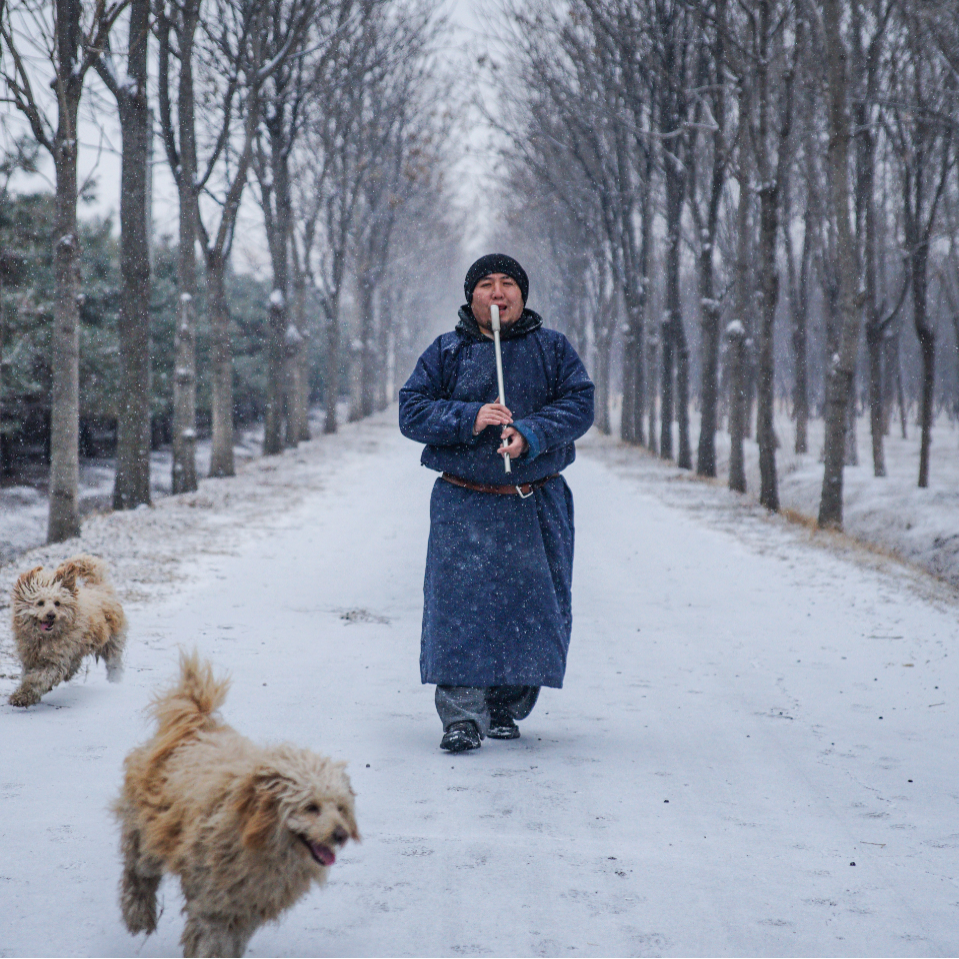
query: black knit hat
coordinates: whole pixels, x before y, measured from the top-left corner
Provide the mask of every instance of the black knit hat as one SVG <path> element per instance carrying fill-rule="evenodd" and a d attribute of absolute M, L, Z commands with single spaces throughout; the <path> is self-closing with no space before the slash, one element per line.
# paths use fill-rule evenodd
<path fill-rule="evenodd" d="M 501 273 L 512 278 L 519 286 L 524 305 L 528 297 L 529 283 L 527 274 L 521 265 L 514 259 L 504 254 L 496 253 L 485 255 L 476 261 L 469 269 L 466 276 L 464 287 L 467 303 L 471 304 L 474 289 L 480 280 L 494 273 Z"/>

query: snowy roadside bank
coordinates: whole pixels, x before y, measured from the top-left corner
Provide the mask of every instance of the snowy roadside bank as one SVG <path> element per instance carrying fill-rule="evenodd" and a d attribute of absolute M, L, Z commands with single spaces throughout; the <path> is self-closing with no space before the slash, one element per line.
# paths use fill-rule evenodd
<path fill-rule="evenodd" d="M 933 428 L 930 488 L 917 488 L 919 438 L 918 429 L 912 425 L 909 437 L 903 440 L 896 425 L 885 441 L 886 478 L 874 477 L 868 421 L 860 416 L 857 428 L 859 464 L 844 468 L 844 535 L 871 551 L 889 555 L 910 564 L 959 590 L 959 427 L 942 416 Z M 728 526 L 727 508 L 735 515 L 757 511 L 760 483 L 758 447 L 753 439 L 744 443 L 747 491 L 743 496 L 728 492 L 729 434 L 717 432 L 717 480 L 705 480 L 640 448 L 628 447 L 593 431 L 579 444 L 585 453 L 590 451 L 642 479 L 644 486 L 671 504 L 704 511 L 704 487 L 717 489 L 708 501 L 717 512 L 713 520 Z M 832 549 L 849 548 L 843 537 L 815 531 L 824 470 L 820 458 L 823 442 L 823 421 L 814 419 L 809 425 L 808 454 L 794 453 L 795 424 L 783 413 L 777 416 L 776 427 L 781 444 L 776 455 L 781 510 L 810 529 L 810 539 Z M 694 465 L 699 427 L 698 414 L 690 418 Z"/>
<path fill-rule="evenodd" d="M 197 493 L 156 496 L 152 506 L 126 512 L 105 511 L 84 517 L 80 537 L 56 545 L 35 547 L 21 552 L 0 567 L 0 686 L 5 698 L 19 674 L 19 664 L 14 655 L 9 622 L 10 591 L 19 573 L 38 565 L 53 566 L 72 555 L 86 551 L 105 559 L 123 604 L 145 606 L 168 596 L 195 574 L 199 561 L 208 556 L 233 554 L 247 539 L 263 534 L 261 518 L 295 508 L 307 494 L 320 489 L 338 444 L 348 440 L 354 426 L 346 425 L 338 436 L 324 436 L 314 423 L 314 439 L 275 457 L 260 457 L 256 434 L 247 434 L 236 448 L 237 476 L 227 479 L 201 479 Z M 159 482 L 169 477 L 169 468 Z"/>
<path fill-rule="evenodd" d="M 14 560 L 20 555 L 43 544 L 46 538 L 49 505 L 46 475 L 39 466 L 32 466 L 20 483 L 6 479 L 6 485 L 0 487 L 0 566 Z M 107 457 L 80 460 L 78 493 L 80 516 L 84 518 L 111 511 L 115 476 L 115 461 Z M 171 495 L 172 450 L 167 448 L 151 453 L 151 499 L 155 502 Z M 258 458 L 262 447 L 262 426 L 237 432 L 234 448 L 237 463 Z M 199 476 L 207 476 L 209 469 L 211 443 L 208 437 L 197 443 L 197 470 Z"/>

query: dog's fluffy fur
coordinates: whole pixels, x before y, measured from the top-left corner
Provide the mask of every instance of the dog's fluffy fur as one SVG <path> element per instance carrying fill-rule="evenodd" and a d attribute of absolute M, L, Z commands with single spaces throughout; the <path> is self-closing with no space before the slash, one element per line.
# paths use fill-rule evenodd
<path fill-rule="evenodd" d="M 65 561 L 53 573 L 39 566 L 19 576 L 12 593 L 13 631 L 22 668 L 21 685 L 10 695 L 9 702 L 15 706 L 26 707 L 36 703 L 55 686 L 71 678 L 78 670 L 84 657 L 91 655 L 105 660 L 108 680 L 117 681 L 122 677 L 122 657 L 126 632 L 126 621 L 123 610 L 112 588 L 107 581 L 103 561 L 90 556 L 81 555 Z"/>
<path fill-rule="evenodd" d="M 211 667 L 195 654 L 181 656 L 179 684 L 156 698 L 152 707 L 159 728 L 153 738 L 126 757 L 123 793 L 114 808 L 122 827 L 123 873 L 120 894 L 123 918 L 130 933 L 153 933 L 157 920 L 156 892 L 164 872 L 180 876 L 187 920 L 181 941 L 185 956 L 242 956 L 250 937 L 260 925 L 276 918 L 305 894 L 313 882 L 323 883 L 337 851 L 349 839 L 360 840 L 354 816 L 354 797 L 344 766 L 292 745 L 259 747 L 222 722 L 215 712 L 224 701 L 230 682 L 214 678 Z"/>

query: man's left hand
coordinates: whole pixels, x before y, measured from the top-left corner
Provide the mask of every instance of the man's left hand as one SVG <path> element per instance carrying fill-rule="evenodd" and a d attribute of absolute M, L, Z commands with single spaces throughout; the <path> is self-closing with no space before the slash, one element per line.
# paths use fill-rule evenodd
<path fill-rule="evenodd" d="M 503 431 L 502 436 L 502 445 L 498 451 L 501 455 L 508 455 L 511 459 L 515 459 L 525 454 L 528 449 L 528 444 L 523 434 L 511 426 L 507 426 Z"/>

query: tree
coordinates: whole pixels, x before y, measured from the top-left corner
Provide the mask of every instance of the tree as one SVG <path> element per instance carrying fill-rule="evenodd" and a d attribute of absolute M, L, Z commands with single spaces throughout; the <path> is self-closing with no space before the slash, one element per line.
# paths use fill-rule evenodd
<path fill-rule="evenodd" d="M 150 285 L 148 164 L 152 131 L 147 95 L 147 44 L 150 27 L 150 0 L 131 0 L 128 34 L 128 54 L 126 71 L 115 69 L 108 35 L 103 54 L 95 63 L 98 74 L 116 99 L 122 136 L 120 211 L 121 274 L 122 292 L 119 324 L 121 377 L 121 396 L 118 413 L 117 464 L 113 496 L 113 509 L 131 509 L 150 501 L 149 315 Z"/>
<path fill-rule="evenodd" d="M 929 47 L 921 18 L 915 6 L 907 5 L 897 11 L 899 31 L 890 95 L 891 103 L 885 128 L 892 143 L 900 182 L 902 209 L 902 238 L 909 276 L 913 321 L 919 343 L 922 368 L 920 415 L 920 455 L 918 487 L 928 487 L 931 432 L 934 410 L 936 332 L 928 307 L 928 281 L 930 245 L 941 199 L 955 161 L 953 146 L 954 122 L 944 101 L 956 80 L 939 58 L 928 56 Z"/>
<path fill-rule="evenodd" d="M 757 259 L 759 319 L 757 342 L 758 363 L 757 380 L 757 435 L 760 463 L 760 503 L 773 512 L 780 509 L 775 459 L 776 439 L 773 420 L 775 396 L 774 326 L 779 292 L 779 276 L 776 258 L 782 185 L 788 160 L 793 108 L 792 87 L 798 53 L 801 48 L 802 18 L 796 18 L 794 0 L 753 0 L 742 6 L 740 17 L 727 21 L 726 45 L 734 71 L 748 93 L 740 102 L 748 109 L 751 124 L 750 137 L 758 180 L 759 218 Z"/>
<path fill-rule="evenodd" d="M 85 8 L 81 0 L 63 0 L 52 8 L 40 0 L 21 0 L 16 4 L 0 8 L 0 68 L 10 101 L 28 120 L 33 137 L 53 158 L 56 186 L 56 223 L 53 241 L 56 278 L 55 317 L 52 345 L 53 371 L 51 426 L 51 455 L 48 542 L 55 543 L 78 535 L 80 528 L 78 501 L 79 459 L 79 296 L 77 203 L 79 190 L 77 165 L 79 140 L 78 113 L 86 75 L 104 48 L 113 25 L 128 0 L 98 0 Z M 41 63 L 50 76 L 37 83 L 35 63 Z M 45 94 L 46 89 L 53 90 L 53 104 Z"/>
<path fill-rule="evenodd" d="M 727 84 L 723 75 L 724 64 L 723 35 L 705 15 L 705 9 L 700 12 L 696 75 L 696 94 L 686 167 L 689 172 L 689 204 L 698 245 L 697 268 L 702 337 L 701 427 L 697 453 L 697 475 L 716 477 L 715 436 L 718 424 L 720 323 L 722 305 L 716 289 L 715 270 L 715 252 L 721 202 L 726 182 L 729 153 L 726 141 L 728 134 Z M 715 20 L 725 21 L 725 0 L 716 0 Z"/>
<path fill-rule="evenodd" d="M 823 7 L 822 35 L 824 51 L 829 122 L 828 164 L 832 206 L 836 229 L 836 266 L 840 328 L 838 352 L 832 356 L 827 380 L 824 455 L 824 475 L 818 522 L 821 527 L 842 527 L 842 491 L 847 411 L 856 362 L 860 317 L 859 306 L 856 301 L 856 279 L 858 275 L 858 260 L 850 222 L 849 158 L 851 127 L 848 105 L 848 55 L 841 33 L 842 20 L 838 0 L 825 0 Z"/>
<path fill-rule="evenodd" d="M 159 39 L 159 99 L 161 127 L 166 154 L 177 187 L 178 199 L 178 243 L 177 270 L 179 293 L 174 349 L 172 492 L 194 492 L 198 487 L 195 454 L 196 438 L 196 305 L 198 290 L 196 254 L 197 231 L 197 211 L 194 191 L 197 184 L 197 151 L 195 127 L 194 48 L 199 21 L 201 0 L 182 0 L 182 3 L 160 3 L 157 14 L 157 31 Z M 174 97 L 173 57 L 179 66 Z M 176 118 L 171 109 L 175 98 Z"/>
<path fill-rule="evenodd" d="M 650 144 L 649 102 L 639 43 L 643 43 L 642 18 L 628 3 L 603 4 L 582 0 L 566 18 L 550 5 L 505 4 L 512 34 L 508 45 L 517 52 L 510 70 L 499 78 L 501 96 L 497 105 L 510 104 L 506 117 L 499 108 L 490 118 L 508 138 L 511 162 L 527 165 L 561 202 L 588 245 L 571 251 L 573 258 L 587 256 L 583 276 L 592 276 L 594 302 L 604 308 L 593 316 L 596 352 L 593 372 L 597 388 L 597 428 L 608 428 L 609 418 L 602 399 L 609 396 L 610 352 L 620 311 L 626 311 L 623 437 L 631 442 L 643 440 L 644 372 L 642 359 L 652 234 L 651 230 L 653 154 Z M 560 271 L 564 277 L 572 276 L 567 262 Z M 585 290 L 571 304 L 582 303 Z"/>
<path fill-rule="evenodd" d="M 304 427 L 296 413 L 299 390 L 293 381 L 299 369 L 298 356 L 303 337 L 290 310 L 292 292 L 290 250 L 293 225 L 293 200 L 291 178 L 292 157 L 307 116 L 306 100 L 317 92 L 314 80 L 318 72 L 313 59 L 329 48 L 329 40 L 318 35 L 330 31 L 330 12 L 337 9 L 341 20 L 353 5 L 351 0 L 328 3 L 323 0 L 305 0 L 302 13 L 312 22 L 313 32 L 305 30 L 266 81 L 262 93 L 261 125 L 254 148 L 254 166 L 273 274 L 267 354 L 267 404 L 265 413 L 263 455 L 279 454 L 284 445 L 284 421 L 286 445 L 297 445 Z M 267 62 L 280 55 L 287 44 L 289 24 L 297 19 L 296 0 L 267 0 L 262 58 Z"/>
<path fill-rule="evenodd" d="M 674 415 L 678 425 L 677 466 L 688 469 L 692 467 L 689 433 L 689 350 L 683 321 L 680 291 L 680 278 L 682 243 L 682 221 L 688 181 L 688 168 L 683 161 L 691 107 L 690 92 L 694 49 L 690 40 L 694 19 L 691 7 L 680 0 L 647 0 L 644 19 L 651 35 L 655 59 L 657 104 L 656 115 L 660 140 L 664 187 L 665 233 L 664 319 L 662 324 L 661 415 L 660 455 L 666 458 L 673 454 L 672 427 Z M 675 372 L 675 395 L 673 382 Z"/>
<path fill-rule="evenodd" d="M 212 442 L 210 476 L 230 476 L 235 473 L 233 449 L 233 366 L 230 339 L 230 321 L 225 282 L 240 203 L 253 156 L 253 147 L 260 121 L 261 97 L 265 82 L 290 58 L 308 25 L 312 7 L 309 0 L 292 0 L 283 27 L 283 42 L 267 56 L 266 31 L 267 6 L 255 0 L 207 0 L 202 18 L 199 0 L 188 0 L 181 9 L 171 7 L 161 18 L 160 71 L 161 118 L 168 159 L 178 185 L 181 202 L 181 241 L 186 283 L 190 283 L 190 258 L 195 255 L 189 234 L 195 228 L 204 256 L 212 339 Z M 197 166 L 197 103 L 210 107 L 205 126 L 215 132 L 201 174 Z M 170 83 L 171 33 L 179 42 L 178 128 L 173 130 Z M 189 351 L 191 332 L 188 328 L 194 293 L 183 288 L 184 322 L 180 330 L 185 354 Z M 203 96 L 198 102 L 193 75 L 199 66 Z M 183 424 L 182 430 L 186 435 L 187 445 L 195 438 L 195 429 Z M 184 367 L 183 376 L 188 393 L 191 369 Z M 182 224 L 184 206 L 193 222 Z M 202 46 L 194 46 L 198 27 L 201 31 Z M 210 214 L 210 206 L 219 211 L 219 217 Z M 212 201 L 206 208 L 200 199 Z M 186 170 L 193 166 L 193 178 Z"/>
<path fill-rule="evenodd" d="M 324 91 L 336 91 L 336 95 L 318 97 L 324 108 L 313 113 L 305 127 L 298 208 L 296 214 L 300 268 L 314 290 L 321 306 L 326 328 L 324 394 L 325 415 L 324 432 L 333 434 L 337 429 L 336 405 L 341 381 L 341 326 L 340 307 L 357 205 L 371 159 L 360 150 L 362 129 L 375 74 L 383 69 L 375 37 L 381 25 L 376 19 L 383 14 L 375 0 L 360 0 L 355 13 L 341 25 L 336 46 L 323 62 L 319 83 Z"/>

